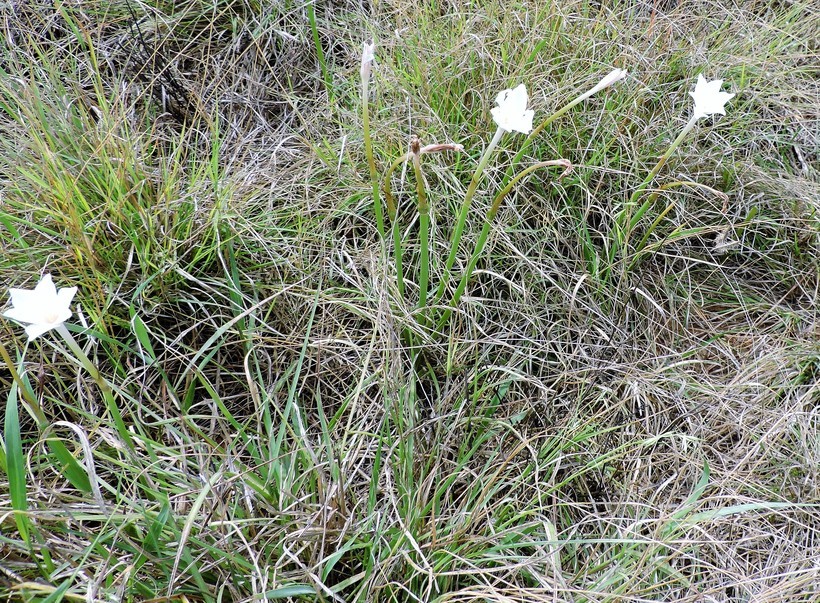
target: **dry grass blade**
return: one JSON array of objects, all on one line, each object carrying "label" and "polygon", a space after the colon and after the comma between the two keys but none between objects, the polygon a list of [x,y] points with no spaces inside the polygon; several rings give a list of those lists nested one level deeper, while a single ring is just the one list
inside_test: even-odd
[{"label": "dry grass blade", "polygon": [[[0,338],[20,379],[0,373],[6,404],[0,459],[0,600],[49,601],[228,601],[565,602],[811,602],[820,599],[820,172],[819,12],[811,2],[750,1],[727,7],[711,1],[415,2],[280,2],[94,0],[67,4],[14,2],[0,13],[0,259],[7,287],[28,287],[47,270],[61,286],[79,287],[68,328],[108,383],[134,446],[128,450],[98,387],[45,336],[25,346],[20,326],[0,320]],[[471,272],[453,306],[447,248],[472,174],[495,129],[489,112],[498,91],[525,81],[537,120],[593,87],[614,66],[628,69],[629,77],[580,103],[544,128],[520,156],[521,170],[561,157],[574,167],[561,180],[536,169],[507,193],[489,226],[484,222],[521,141],[502,137],[475,191],[451,273]],[[378,43],[368,98],[373,163],[381,178],[415,135],[423,147],[461,151],[424,155],[429,217],[419,222],[412,173],[393,171],[387,226],[402,253],[402,280],[375,223],[372,179],[362,133],[360,65],[362,42]],[[691,115],[690,91],[700,73],[735,94],[724,116],[700,120],[646,190],[649,203],[629,242],[612,254],[618,213]],[[452,312],[440,331],[418,317],[419,286],[430,280],[429,316]],[[10,406],[22,386],[38,411]]]}]

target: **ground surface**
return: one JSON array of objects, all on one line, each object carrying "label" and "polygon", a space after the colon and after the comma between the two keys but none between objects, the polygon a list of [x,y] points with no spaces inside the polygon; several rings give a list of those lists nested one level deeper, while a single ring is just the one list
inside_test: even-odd
[{"label": "ground surface", "polygon": [[[245,601],[260,600],[495,602],[703,601],[807,602],[820,600],[820,20],[813,2],[622,1],[305,3],[230,1],[44,3],[32,0],[0,8],[0,258],[6,287],[32,288],[47,271],[59,287],[79,287],[67,325],[101,376],[81,367],[55,330],[28,344],[19,324],[1,321],[3,436],[0,457],[0,599],[31,601]],[[504,134],[479,181],[450,272],[446,268],[459,212],[478,162],[496,130],[489,112],[499,91],[525,82],[537,125],[616,67],[629,70],[628,77],[578,105],[540,131],[519,159],[518,171],[541,161],[566,159],[573,172],[546,167],[521,180],[502,201],[462,295],[456,290],[525,134]],[[420,219],[414,166],[399,162],[389,181],[399,211],[380,237],[365,142],[371,140],[379,178],[407,149],[412,134],[424,144],[453,143],[465,148],[422,156],[430,221]],[[700,119],[642,194],[635,191],[690,118],[696,76],[724,80],[727,114]],[[365,137],[360,74],[362,45],[376,42]],[[401,281],[394,240],[401,242]],[[431,295],[419,303],[425,278]]]}]

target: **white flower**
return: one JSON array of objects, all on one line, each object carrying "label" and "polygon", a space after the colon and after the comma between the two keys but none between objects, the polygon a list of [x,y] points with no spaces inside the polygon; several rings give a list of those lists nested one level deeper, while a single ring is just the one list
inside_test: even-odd
[{"label": "white flower", "polygon": [[30,341],[46,332],[61,325],[72,316],[70,305],[73,298],[77,291],[77,287],[63,288],[57,291],[50,274],[45,274],[33,290],[9,288],[9,293],[13,307],[2,313],[5,317],[24,324]]},{"label": "white flower", "polygon": [[364,42],[363,49],[360,73],[362,80],[369,78],[375,58],[374,51],[375,53],[375,43]]},{"label": "white flower", "polygon": [[608,74],[594,87],[586,94],[591,95],[614,84],[627,76],[627,71],[622,69],[616,68]]},{"label": "white flower", "polygon": [[521,84],[514,89],[505,89],[497,95],[496,102],[499,106],[491,109],[492,116],[497,125],[504,130],[529,134],[532,129],[534,110],[527,110],[528,98],[525,85]]},{"label": "white flower", "polygon": [[718,80],[708,81],[700,74],[697,81],[694,92],[688,93],[693,97],[695,105],[694,110],[694,119],[698,119],[713,114],[718,113],[725,115],[724,104],[736,95],[720,91],[723,80]]}]

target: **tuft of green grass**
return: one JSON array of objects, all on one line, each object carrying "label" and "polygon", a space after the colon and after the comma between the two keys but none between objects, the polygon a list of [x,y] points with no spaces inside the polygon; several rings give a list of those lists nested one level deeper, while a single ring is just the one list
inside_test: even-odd
[{"label": "tuft of green grass", "polygon": [[[6,286],[31,287],[48,271],[59,286],[79,286],[68,328],[112,389],[107,401],[87,371],[66,359],[52,332],[26,345],[19,325],[2,320],[4,416],[0,457],[0,597],[31,602],[87,600],[288,601],[815,601],[819,593],[820,484],[818,303],[820,220],[817,11],[810,2],[747,2],[728,11],[711,2],[383,2],[365,11],[359,3],[133,2],[119,0],[43,7],[21,4],[0,15],[0,257]],[[446,259],[469,180],[495,129],[489,112],[498,91],[526,82],[537,121],[587,90],[615,66],[631,75],[549,124],[520,157],[519,168],[564,158],[575,168],[564,179],[542,169],[519,181],[484,223],[524,137],[505,136],[486,167],[452,262],[454,274],[474,268],[453,308]],[[398,209],[384,228],[400,240],[402,278],[377,225],[361,112],[360,45],[372,35],[377,46],[368,106],[374,165],[382,175],[411,142],[461,144],[464,152],[427,154],[423,165],[429,214],[420,219],[414,166],[397,166],[389,183]],[[618,255],[612,252],[618,213],[689,118],[691,91],[700,72],[736,95],[721,118],[701,120],[646,191],[651,203]],[[429,328],[416,306],[428,287],[447,281],[443,301],[427,296],[430,313],[451,312],[445,330]],[[116,409],[129,432],[116,428]]]}]

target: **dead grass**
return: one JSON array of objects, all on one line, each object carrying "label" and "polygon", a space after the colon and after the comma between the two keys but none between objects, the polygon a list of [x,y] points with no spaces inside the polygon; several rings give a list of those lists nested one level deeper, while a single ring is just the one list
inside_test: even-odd
[{"label": "dead grass", "polygon": [[[18,4],[4,14],[0,82],[2,261],[9,287],[33,286],[40,272],[51,271],[59,287],[74,284],[90,332],[77,336],[111,383],[139,446],[129,452],[111,424],[94,384],[44,338],[24,349],[20,329],[6,320],[2,339],[53,426],[40,429],[15,394],[5,404],[20,404],[30,541],[20,534],[13,509],[4,434],[0,476],[0,596],[29,601],[190,600],[463,601],[736,601],[809,603],[820,593],[820,385],[820,274],[819,15],[809,2],[747,2],[728,9],[713,2],[615,2],[608,6],[580,0],[558,4],[381,3],[366,10],[357,3],[315,5],[315,19],[301,5],[242,2]],[[377,239],[362,142],[357,54],[370,35],[378,45],[371,120],[379,167],[406,150],[408,138],[464,144],[464,155],[432,155],[426,167],[432,208],[432,284],[442,275],[449,234],[475,162],[493,133],[488,111],[498,90],[525,81],[539,116],[584,91],[613,66],[629,68],[630,78],[549,126],[527,160],[568,158],[576,168],[568,178],[532,177],[505,201],[469,288],[443,334],[424,328],[415,307],[417,274],[410,268],[407,298],[399,296],[390,256]],[[691,89],[699,71],[737,93],[723,118],[701,121],[655,183],[691,180],[715,189],[673,188],[662,192],[636,237],[667,207],[638,262],[633,248],[608,265],[614,215],[687,120]],[[482,217],[520,140],[508,135],[482,184],[464,239],[464,249],[479,236]],[[71,484],[49,453],[48,438],[59,437],[86,467],[102,496]],[[410,267],[418,254],[412,178],[395,180]],[[312,32],[322,46],[323,71]]]}]

